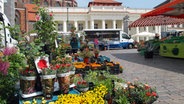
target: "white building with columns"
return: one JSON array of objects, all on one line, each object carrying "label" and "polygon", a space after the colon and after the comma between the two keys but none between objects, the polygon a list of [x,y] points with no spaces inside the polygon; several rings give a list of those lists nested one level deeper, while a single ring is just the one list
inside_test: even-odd
[{"label": "white building with columns", "polygon": [[[123,31],[127,30],[128,34],[132,35],[138,33],[142,31],[148,31],[159,32],[161,28],[159,26],[157,27],[152,28],[148,27],[142,28],[137,27],[135,28],[128,28],[128,25],[139,18],[140,18],[140,15],[147,12],[151,10],[152,9],[139,9],[127,8],[123,6],[93,6],[84,8],[78,7],[52,7],[48,8],[50,12],[53,12],[54,20],[57,21],[58,25],[57,26],[58,32],[62,33],[66,33],[70,31],[70,29],[72,26],[76,27],[76,31],[78,32],[82,32],[83,29],[122,29]],[[129,18],[125,20],[125,17],[128,16]],[[68,23],[68,27],[67,25]]]}]

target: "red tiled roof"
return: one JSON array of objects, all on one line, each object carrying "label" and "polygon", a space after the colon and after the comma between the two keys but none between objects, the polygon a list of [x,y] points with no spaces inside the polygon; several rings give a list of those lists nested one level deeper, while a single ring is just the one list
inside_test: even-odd
[{"label": "red tiled roof", "polygon": [[37,12],[38,8],[38,6],[34,4],[25,4],[25,8],[26,8],[28,12]]},{"label": "red tiled roof", "polygon": [[36,13],[28,13],[28,19],[27,17],[28,21],[36,21]]},{"label": "red tiled roof", "polygon": [[25,8],[27,9],[27,14],[28,12],[27,16],[28,14],[27,20],[30,21],[36,21],[35,17],[36,19],[36,13],[38,9],[38,6],[34,4],[25,4]]},{"label": "red tiled roof", "polygon": [[156,16],[144,17],[140,18],[129,25],[129,27],[140,27],[149,26],[164,25],[169,25],[180,24],[184,24],[184,19],[179,18],[175,18],[168,16],[158,15],[160,16]]},{"label": "red tiled roof", "polygon": [[120,3],[114,0],[93,0],[93,2],[106,3]]}]

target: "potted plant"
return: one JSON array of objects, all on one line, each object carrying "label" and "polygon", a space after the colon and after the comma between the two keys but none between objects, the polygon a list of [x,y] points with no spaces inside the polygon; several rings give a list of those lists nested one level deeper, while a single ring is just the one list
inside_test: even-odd
[{"label": "potted plant", "polygon": [[98,49],[94,48],[94,50],[93,50],[95,58],[98,58],[100,51]]},{"label": "potted plant", "polygon": [[76,86],[79,91],[81,92],[85,92],[89,89],[89,85],[87,81],[83,80],[79,80],[81,81],[78,81]]},{"label": "potted plant", "polygon": [[40,57],[40,59],[36,60],[35,61],[37,68],[37,70],[40,70],[41,74],[42,89],[44,90],[42,90],[46,99],[52,99],[54,90],[54,85],[56,76],[56,72],[57,68],[52,65],[49,65],[49,62],[48,57]]},{"label": "potted plant", "polygon": [[84,61],[84,63],[89,63],[91,61],[89,60],[93,55],[93,54],[89,49],[88,47],[85,47],[84,50],[79,53],[80,57],[82,57]]},{"label": "potted plant", "polygon": [[59,86],[61,93],[67,93],[69,92],[70,80],[70,72],[72,69],[73,68],[72,59],[71,57],[67,57],[61,58],[57,56],[55,61],[52,62],[53,64],[57,69],[57,77],[59,85]]},{"label": "potted plant", "polygon": [[19,79],[19,70],[24,69],[25,66],[26,68],[25,58],[23,54],[19,53],[18,48],[16,47],[4,47],[0,53],[0,80],[1,78],[0,83],[1,83],[0,88],[0,93],[1,91],[0,98],[0,103],[4,102],[8,103],[10,100],[7,99],[13,99],[14,95],[14,94],[16,91],[17,90],[15,86]]}]

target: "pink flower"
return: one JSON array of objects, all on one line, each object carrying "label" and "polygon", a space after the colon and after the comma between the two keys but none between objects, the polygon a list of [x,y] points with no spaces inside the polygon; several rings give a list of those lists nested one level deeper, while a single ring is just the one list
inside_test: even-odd
[{"label": "pink flower", "polygon": [[3,75],[7,75],[8,73],[8,68],[10,67],[10,63],[8,62],[6,62],[0,61],[0,72],[4,73],[3,74]]},{"label": "pink flower", "polygon": [[10,56],[10,55],[18,53],[17,52],[17,48],[15,47],[5,47],[3,50],[3,54],[6,56]]}]

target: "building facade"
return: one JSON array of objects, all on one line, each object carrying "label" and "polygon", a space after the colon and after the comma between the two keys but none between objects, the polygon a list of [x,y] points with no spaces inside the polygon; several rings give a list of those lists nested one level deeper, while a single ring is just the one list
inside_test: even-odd
[{"label": "building facade", "polygon": [[[15,19],[14,17],[15,23],[16,25],[20,25],[20,28],[23,34],[24,33],[29,32],[33,27],[33,25],[36,21],[36,19],[35,19],[37,11],[35,10],[36,4],[35,6],[35,0],[16,0],[14,1],[15,7]],[[40,2],[36,2],[39,6],[47,8],[54,7],[58,8],[63,7],[77,7],[78,5],[76,1],[74,0],[37,0]]]}]

